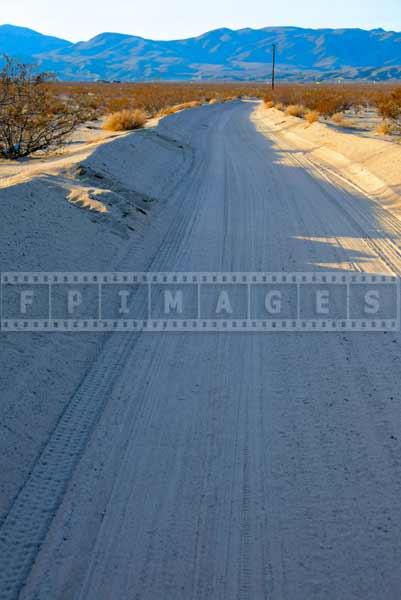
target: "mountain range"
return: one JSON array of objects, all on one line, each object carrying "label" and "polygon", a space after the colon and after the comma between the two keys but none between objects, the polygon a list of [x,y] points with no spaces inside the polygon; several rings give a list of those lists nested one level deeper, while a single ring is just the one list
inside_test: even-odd
[{"label": "mountain range", "polygon": [[260,29],[218,29],[193,38],[169,41],[156,41],[131,35],[115,33],[102,33],[89,40],[76,43],[39,33],[30,29],[9,25],[0,25],[0,53],[15,57],[24,62],[36,63],[38,69],[54,72],[59,79],[80,81],[101,80],[137,81],[164,80],[264,80],[270,78],[272,51],[272,43],[277,44],[277,78],[290,81],[320,81],[342,78],[346,80],[388,80],[401,78],[401,33],[379,29],[370,30],[354,29],[309,29],[294,27],[267,27]]}]

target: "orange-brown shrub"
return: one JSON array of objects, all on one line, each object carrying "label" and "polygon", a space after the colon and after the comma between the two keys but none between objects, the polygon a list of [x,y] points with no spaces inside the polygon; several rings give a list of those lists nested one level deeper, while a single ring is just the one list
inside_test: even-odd
[{"label": "orange-brown shrub", "polygon": [[109,115],[103,125],[103,128],[110,131],[122,131],[138,129],[143,127],[147,119],[147,115],[141,109],[131,110],[125,110],[127,109]]},{"label": "orange-brown shrub", "polygon": [[171,107],[195,101],[202,102],[223,102],[233,98],[248,97],[264,99],[265,103],[274,102],[275,108],[282,110],[289,105],[303,105],[306,110],[319,112],[323,118],[329,118],[334,114],[348,109],[363,110],[370,107],[375,109],[396,128],[399,102],[397,94],[393,95],[400,88],[392,84],[379,84],[359,83],[345,84],[339,83],[303,84],[278,82],[273,92],[269,83],[245,82],[241,83],[211,82],[147,82],[143,83],[67,82],[51,82],[53,94],[74,104],[85,104],[100,116],[124,110],[142,109],[150,118],[160,113],[171,114]]},{"label": "orange-brown shrub", "polygon": [[290,116],[298,117],[299,118],[303,116],[305,112],[305,108],[302,105],[296,104],[292,105],[288,105],[286,109],[286,114]]},{"label": "orange-brown shrub", "polygon": [[334,113],[331,117],[332,122],[340,126],[342,126],[345,124],[345,120],[344,115],[342,112],[336,112],[338,113]]},{"label": "orange-brown shrub", "polygon": [[92,82],[55,82],[54,87],[55,93],[73,98],[84,98],[91,97],[91,102],[95,102],[99,114],[107,114],[125,109],[129,110],[139,108],[143,110],[151,117],[156,115],[162,110],[180,104],[196,101],[202,103],[207,102],[211,99],[221,102],[227,99],[232,99],[244,96],[250,96],[263,99],[269,88],[268,84],[262,83],[218,83],[208,82],[204,83],[186,82],[182,83],[172,82],[122,83]]},{"label": "orange-brown shrub", "polygon": [[391,128],[390,124],[386,121],[384,121],[376,127],[375,132],[376,133],[380,135],[386,135],[391,134]]},{"label": "orange-brown shrub", "polygon": [[191,108],[194,108],[201,105],[203,103],[199,100],[195,100],[195,101],[186,102],[175,105],[173,108],[175,108],[176,112],[179,111]]},{"label": "orange-brown shrub", "polygon": [[359,103],[360,104],[367,100],[371,91],[369,88],[369,95],[366,88],[359,88],[350,86],[332,85],[319,85],[287,84],[279,87],[274,93],[267,96],[268,99],[272,94],[274,99],[285,106],[296,105],[300,105],[310,110],[317,110],[323,117],[328,117],[337,112],[341,112]]},{"label": "orange-brown shrub", "polygon": [[167,116],[175,113],[185,109],[194,108],[200,105],[201,105],[201,101],[190,101],[192,102],[188,102],[179,104],[172,106],[168,106],[164,108],[163,108],[158,112],[156,116],[159,117]]},{"label": "orange-brown shrub", "polygon": [[376,104],[379,114],[385,119],[389,120],[393,126],[396,130],[401,131],[401,88],[397,88],[384,97],[380,97],[377,101]]},{"label": "orange-brown shrub", "polygon": [[319,120],[320,115],[318,111],[314,110],[308,110],[305,114],[305,120],[311,125]]}]

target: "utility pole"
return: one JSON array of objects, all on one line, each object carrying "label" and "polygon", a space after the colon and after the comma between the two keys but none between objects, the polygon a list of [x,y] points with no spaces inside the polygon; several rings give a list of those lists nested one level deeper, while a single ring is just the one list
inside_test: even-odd
[{"label": "utility pole", "polygon": [[272,45],[272,88],[273,92],[275,88],[275,70],[276,50],[276,45],[274,42]]}]

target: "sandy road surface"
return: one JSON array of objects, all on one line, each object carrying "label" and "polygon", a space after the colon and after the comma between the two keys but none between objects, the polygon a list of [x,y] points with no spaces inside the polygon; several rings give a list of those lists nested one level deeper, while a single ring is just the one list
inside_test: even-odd
[{"label": "sandy road surface", "polygon": [[[109,600],[114,599],[267,599],[282,600],[399,598],[401,586],[401,449],[400,336],[392,334],[323,333],[268,334],[173,334],[111,335],[73,397],[0,528],[0,598]],[[401,224],[328,169],[323,172],[301,152],[293,152],[261,118],[255,118],[253,103],[235,103],[176,116],[169,127],[191,147],[194,159],[184,180],[174,189],[175,218],[148,267],[152,270],[277,271],[335,269],[401,273]],[[128,259],[125,268],[136,269],[135,257]]]}]

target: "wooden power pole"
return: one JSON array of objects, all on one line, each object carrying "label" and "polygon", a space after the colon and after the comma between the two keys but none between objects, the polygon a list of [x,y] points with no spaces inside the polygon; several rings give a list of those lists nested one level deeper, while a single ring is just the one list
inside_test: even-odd
[{"label": "wooden power pole", "polygon": [[275,88],[275,71],[276,51],[276,45],[274,42],[272,45],[272,88],[273,92]]}]

